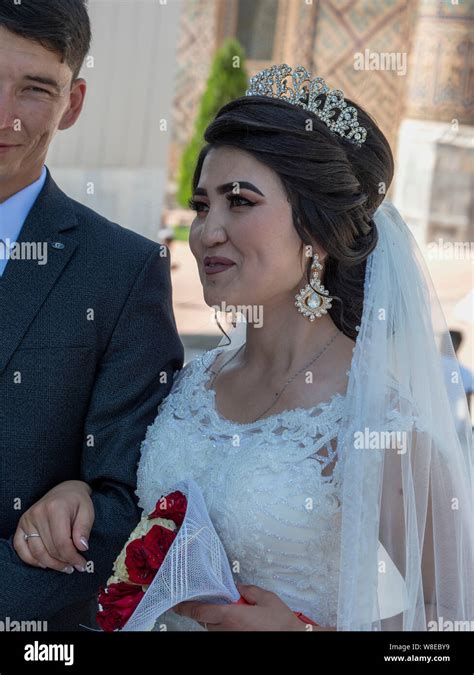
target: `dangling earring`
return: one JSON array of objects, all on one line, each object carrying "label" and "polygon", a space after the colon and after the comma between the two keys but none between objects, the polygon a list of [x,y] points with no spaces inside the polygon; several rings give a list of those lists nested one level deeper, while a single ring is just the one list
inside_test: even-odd
[{"label": "dangling earring", "polygon": [[[308,318],[312,322],[323,314],[326,314],[328,309],[332,307],[330,294],[321,283],[319,275],[319,271],[323,269],[319,261],[318,255],[314,253],[313,260],[311,267],[311,285],[308,284],[295,296],[296,300],[295,305],[298,309],[298,311]],[[322,295],[317,294],[313,289],[318,290]]]}]

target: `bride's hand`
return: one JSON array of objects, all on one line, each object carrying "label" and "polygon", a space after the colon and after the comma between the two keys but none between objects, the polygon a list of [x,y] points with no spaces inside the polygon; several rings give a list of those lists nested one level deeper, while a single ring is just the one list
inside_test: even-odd
[{"label": "bride's hand", "polygon": [[[78,551],[86,551],[88,547],[88,540],[95,517],[93,503],[90,496],[92,491],[88,483],[73,480],[61,483],[52,489],[25,512],[19,520],[13,541],[14,548],[19,557],[26,563],[34,566],[52,569],[70,574],[74,571],[74,567],[79,571],[85,571],[87,562]],[[41,535],[24,540],[24,535],[34,533]]]},{"label": "bride's hand", "polygon": [[[242,597],[247,601],[248,605],[240,604],[217,605],[193,601],[183,602],[173,608],[177,614],[191,618],[203,625],[210,631],[304,631],[309,629],[278,596],[257,586],[239,584],[237,587]],[[320,627],[311,627],[317,631]]]}]

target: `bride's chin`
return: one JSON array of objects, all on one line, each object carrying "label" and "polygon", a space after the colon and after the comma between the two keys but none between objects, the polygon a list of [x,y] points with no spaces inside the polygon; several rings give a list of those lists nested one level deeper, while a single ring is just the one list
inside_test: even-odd
[{"label": "bride's chin", "polygon": [[204,300],[207,306],[212,309],[217,308],[220,312],[225,307],[231,304],[227,297],[220,296],[204,293]]},{"label": "bride's chin", "polygon": [[203,286],[203,295],[205,303],[210,307],[218,306],[227,305],[231,304],[232,302],[228,293],[223,293],[221,289],[218,293],[216,289]]},{"label": "bride's chin", "polygon": [[230,284],[228,288],[216,288],[211,285],[203,284],[203,298],[205,303],[211,308],[218,306],[219,308],[226,307],[231,308],[246,305],[243,300],[248,294],[241,292],[241,289],[234,285],[230,289]]}]

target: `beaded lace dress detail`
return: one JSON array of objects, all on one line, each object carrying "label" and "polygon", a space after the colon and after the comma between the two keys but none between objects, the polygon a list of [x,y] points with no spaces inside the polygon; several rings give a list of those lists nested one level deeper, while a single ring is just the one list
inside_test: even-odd
[{"label": "beaded lace dress detail", "polygon": [[[162,403],[154,423],[147,430],[138,471],[138,501],[145,512],[151,511],[159,497],[172,489],[177,482],[192,477],[201,489],[212,521],[226,551],[236,581],[254,584],[274,592],[295,611],[301,611],[321,625],[336,625],[340,527],[340,471],[333,442],[338,432],[338,423],[343,415],[345,397],[337,392],[329,400],[311,408],[298,408],[281,412],[250,423],[239,423],[223,418],[215,407],[215,391],[206,387],[210,376],[208,370],[222,349],[216,348],[196,358],[175,374],[172,390]],[[168,611],[158,622],[173,630],[199,630],[200,625]]]}]

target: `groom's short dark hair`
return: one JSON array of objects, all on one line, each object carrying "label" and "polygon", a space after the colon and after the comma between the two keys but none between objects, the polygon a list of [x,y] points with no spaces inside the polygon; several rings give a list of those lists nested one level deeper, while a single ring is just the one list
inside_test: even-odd
[{"label": "groom's short dark hair", "polygon": [[13,0],[0,0],[0,26],[24,38],[36,41],[46,48],[58,53],[61,57],[63,62],[67,63],[72,71],[74,80],[78,77],[81,67],[90,47],[91,39],[91,31],[90,22],[87,10],[87,0],[22,0],[18,3]]}]

